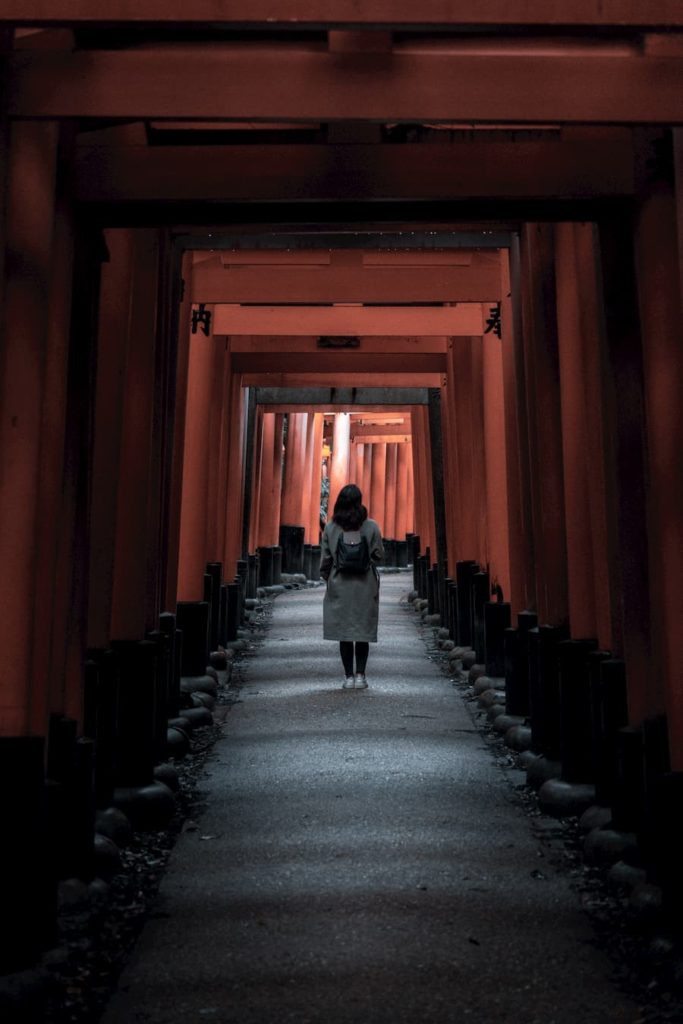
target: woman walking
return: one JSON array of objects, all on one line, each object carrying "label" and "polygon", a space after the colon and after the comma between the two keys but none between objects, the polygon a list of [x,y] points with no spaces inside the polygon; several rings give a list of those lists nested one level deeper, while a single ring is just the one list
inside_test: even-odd
[{"label": "woman walking", "polygon": [[362,504],[362,493],[355,484],[347,484],[340,492],[335,504],[332,520],[325,526],[322,539],[320,574],[327,583],[323,606],[323,639],[339,641],[341,658],[345,674],[344,689],[364,689],[368,686],[365,674],[370,642],[376,642],[377,634],[379,599],[379,576],[375,566],[385,558],[378,524],[367,516],[367,510]]}]

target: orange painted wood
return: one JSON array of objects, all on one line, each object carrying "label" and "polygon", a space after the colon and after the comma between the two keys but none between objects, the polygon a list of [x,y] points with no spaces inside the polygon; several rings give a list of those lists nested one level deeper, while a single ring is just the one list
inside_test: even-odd
[{"label": "orange painted wood", "polygon": [[178,574],[178,600],[201,600],[203,596],[203,577],[206,560],[207,542],[206,533],[210,452],[211,400],[214,364],[214,338],[199,331],[189,337],[189,353],[185,421]]},{"label": "orange painted wood", "polygon": [[486,538],[491,585],[500,585],[506,600],[510,598],[510,548],[508,528],[508,507],[505,420],[505,404],[502,341],[491,333],[481,339],[483,363],[483,408],[485,456]]},{"label": "orange painted wood", "polygon": [[[229,341],[231,353],[262,354],[266,355],[288,353],[320,354],[329,350],[321,350],[318,344],[318,336],[294,335],[273,335],[269,336],[231,335]],[[350,351],[369,353],[408,354],[416,355],[446,352],[446,338],[438,336],[372,336],[361,336],[359,349]]]},{"label": "orange painted wood", "polygon": [[373,444],[373,456],[372,460],[370,496],[366,503],[368,510],[369,517],[373,519],[378,523],[381,533],[385,535],[385,505],[387,462],[387,447],[385,443]]},{"label": "orange painted wood", "polygon": [[285,461],[280,516],[281,523],[288,525],[304,525],[302,502],[304,482],[304,472],[306,457],[306,441],[308,414],[304,412],[290,412],[288,419],[288,427],[285,448]]},{"label": "orange painted wood", "polygon": [[[287,307],[270,305],[244,306],[222,304],[216,307],[213,329],[216,334],[237,335],[297,335],[418,336],[438,336],[483,333],[482,309],[480,303],[460,303],[451,307],[439,306],[410,307],[392,306],[376,307],[352,305]],[[335,358],[347,353],[328,350],[320,353]]]},{"label": "orange painted wood", "polygon": [[447,549],[449,554],[448,565],[448,575],[453,576],[457,559],[457,527],[459,520],[459,506],[460,494],[457,481],[456,440],[455,417],[452,401],[452,357],[447,362],[448,370],[441,387],[441,412],[443,441],[442,445],[444,484],[444,505]]},{"label": "orange painted wood", "polygon": [[604,54],[589,56],[579,48],[566,56],[558,46],[553,54],[470,53],[453,45],[450,52],[395,52],[387,54],[344,54],[343,75],[339,70],[339,56],[299,45],[250,47],[218,44],[210,48],[185,46],[87,52],[14,52],[7,60],[6,110],[13,118],[27,118],[222,119],[398,121],[589,123],[643,123],[676,124],[683,120],[683,69],[679,61],[666,58]]},{"label": "orange painted wood", "polygon": [[293,268],[285,266],[273,267],[218,267],[200,264],[193,279],[193,294],[195,302],[274,304],[292,302],[308,303],[379,302],[389,304],[407,302],[483,302],[498,301],[500,282],[496,266],[426,267],[333,266]]},{"label": "orange painted wood", "polygon": [[181,275],[185,283],[185,291],[180,306],[178,325],[178,347],[175,378],[176,394],[173,445],[173,454],[169,527],[169,549],[164,607],[173,610],[178,596],[178,571],[180,548],[180,526],[183,473],[183,455],[184,451],[190,343],[192,254],[186,251],[182,258]]},{"label": "orange painted wood", "polygon": [[229,419],[228,415],[230,378],[229,358],[225,339],[214,334],[212,348],[212,366],[207,448],[207,486],[205,510],[206,523],[205,532],[205,561],[221,561],[222,549],[227,501],[227,476],[229,429]]},{"label": "orange painted wood", "polygon": [[264,455],[264,412],[262,407],[256,409],[254,432],[254,447],[252,481],[252,499],[251,503],[248,544],[248,553],[254,553],[258,545],[258,528],[261,500],[261,490],[264,473],[263,459]]},{"label": "orange painted wood", "polygon": [[268,412],[264,413],[262,480],[259,497],[259,528],[256,546],[273,546],[279,542],[280,509],[282,480],[282,447],[284,420],[284,415]]},{"label": "orange painted wood", "polygon": [[601,385],[606,373],[604,339],[602,335],[602,310],[599,295],[597,240],[595,226],[591,224],[574,224],[573,228],[576,257],[577,288],[580,299],[581,336],[584,368],[584,394],[587,436],[591,439],[587,449],[588,495],[594,575],[593,581],[597,636],[602,649],[610,650],[614,649],[612,597],[610,581],[616,574],[613,561],[610,557],[611,543],[608,534],[608,510],[606,484],[606,461],[614,459],[607,438]]},{"label": "orange painted wood", "polygon": [[330,476],[330,486],[328,519],[331,517],[338,494],[342,487],[349,483],[350,455],[350,415],[346,413],[336,413],[334,419],[334,427],[332,443],[332,454]]},{"label": "orange painted wood", "polygon": [[[376,387],[380,388],[391,387],[414,387],[419,388],[440,386],[442,375],[438,373],[417,372],[361,373],[351,371],[343,373],[329,373],[321,372],[277,373],[242,373],[242,379],[244,387],[280,387],[284,388],[331,387]],[[353,405],[351,411],[356,412],[358,407]]]},{"label": "orange painted wood", "polygon": [[653,652],[652,685],[647,695],[648,711],[657,710],[658,681],[663,685],[671,745],[672,769],[683,769],[683,696],[681,615],[683,611],[683,599],[679,584],[683,570],[683,475],[681,471],[681,453],[683,449],[683,355],[681,351],[680,327],[683,311],[681,299],[675,192],[669,185],[662,183],[652,187],[640,206],[635,233],[636,265],[643,340],[643,364],[648,456],[648,511]]},{"label": "orange painted wood", "polygon": [[683,26],[683,15],[677,0],[650,0],[646,6],[639,0],[573,0],[570,5],[563,0],[488,0],[485,6],[473,7],[470,0],[423,0],[418,10],[410,0],[365,0],[361,7],[353,0],[256,0],[243,4],[217,5],[214,0],[195,0],[191,10],[180,0],[111,0],[106,9],[96,0],[60,0],[59,4],[47,0],[4,0],[0,20],[31,25],[49,25],[80,22],[114,24],[121,22],[144,25],[151,22],[215,26],[269,23],[273,27],[291,27],[336,25],[391,26],[525,25],[588,26]]},{"label": "orange painted wood", "polygon": [[271,373],[308,373],[315,372],[344,374],[348,372],[361,373],[439,373],[445,371],[445,353],[366,353],[361,350],[351,349],[344,351],[322,350],[312,353],[236,354],[232,356],[233,367],[237,372],[246,373],[266,372]]},{"label": "orange painted wood", "polygon": [[83,540],[77,513],[78,474],[68,470],[74,463],[73,454],[74,442],[66,429],[74,241],[71,211],[65,202],[57,201],[51,243],[51,272],[45,365],[45,386],[42,411],[39,492],[38,506],[40,511],[36,539],[35,622],[39,631],[33,642],[39,643],[40,657],[35,659],[31,672],[30,733],[45,735],[49,712],[68,714],[80,721],[82,714],[82,656],[86,643],[84,632],[86,612],[73,585],[74,576],[83,578],[82,563],[84,554],[75,540],[75,532]]},{"label": "orange painted wood", "polygon": [[414,481],[416,528],[415,532],[419,534],[422,542],[422,553],[428,546],[431,552],[432,562],[436,561],[437,555],[435,543],[434,504],[431,475],[431,451],[429,425],[427,407],[419,406],[411,409],[414,465]]},{"label": "orange painted wood", "polygon": [[454,464],[457,468],[457,484],[459,491],[459,516],[455,533],[456,543],[451,561],[472,559],[485,566],[488,560],[488,551],[486,543],[486,470],[484,441],[483,386],[483,358],[481,338],[457,339],[452,339],[452,369],[449,375],[449,393],[452,389],[452,408],[454,412],[455,454]]},{"label": "orange painted wood", "polygon": [[245,479],[246,409],[242,379],[238,373],[230,371],[228,415],[230,425],[227,449],[229,453],[227,472],[227,494],[225,520],[225,533],[222,554],[225,578],[230,579],[234,577],[237,568],[236,563],[245,553],[242,549],[242,537]]},{"label": "orange painted wood", "polygon": [[320,543],[320,512],[322,465],[322,449],[324,422],[324,417],[322,413],[309,411],[309,416],[313,423],[313,430],[310,455],[311,465],[311,486],[309,506],[310,514],[307,526],[306,543],[316,544]]},{"label": "orange painted wood", "polygon": [[383,431],[372,434],[366,435],[359,439],[352,437],[352,444],[355,448],[360,443],[364,442],[368,444],[379,443],[409,443],[411,440],[411,433],[398,435],[394,434],[388,434]]},{"label": "orange painted wood", "polygon": [[597,637],[597,621],[594,582],[595,572],[590,514],[587,454],[593,439],[588,436],[585,397],[586,386],[580,305],[582,300],[578,287],[574,230],[572,224],[561,223],[555,226],[556,281],[564,482],[568,572],[568,604],[571,635],[575,637]]},{"label": "orange painted wood", "polygon": [[95,417],[92,462],[91,547],[89,562],[88,645],[95,648],[106,648],[111,640],[111,603],[113,591],[117,501],[121,463],[122,427],[126,380],[127,336],[129,317],[129,303],[134,265],[134,237],[130,231],[109,229],[106,233],[105,240],[110,257],[102,270],[95,392]]},{"label": "orange painted wood", "polygon": [[386,443],[386,478],[384,524],[384,530],[387,537],[391,539],[396,539],[397,502],[399,497],[397,491],[398,455],[397,450],[399,446],[395,443]]},{"label": "orange painted wood", "polygon": [[521,235],[523,315],[529,453],[531,472],[532,517],[536,558],[536,599],[540,623],[558,625],[566,623],[568,618],[567,558],[558,358],[553,239],[551,226],[529,223]]},{"label": "orange painted wood", "polygon": [[130,296],[130,315],[127,334],[127,350],[116,525],[115,552],[110,631],[112,639],[141,639],[146,631],[156,627],[148,601],[149,573],[157,553],[158,537],[154,529],[154,511],[159,498],[155,491],[155,475],[160,455],[154,442],[154,415],[156,352],[156,303],[149,298],[156,295],[159,275],[159,250],[157,232],[150,230],[137,230],[134,236],[134,265]]},{"label": "orange painted wood", "polygon": [[361,489],[363,496],[363,501],[366,506],[371,497],[372,477],[372,466],[374,447],[372,444],[365,444],[363,448],[363,474],[362,481],[356,481]]},{"label": "orange painted wood", "polygon": [[[86,203],[264,200],[288,200],[305,190],[308,199],[327,201],[356,198],[359,180],[363,183],[364,199],[518,198],[581,199],[587,195],[609,197],[633,195],[634,189],[631,134],[625,131],[625,138],[500,142],[458,141],[457,145],[410,143],[390,146],[353,144],[297,145],[208,145],[204,146],[80,145],[74,172],[77,198]],[[420,269],[416,281],[407,280],[408,294],[415,300],[431,295],[445,301],[498,299],[497,282],[480,277],[439,272],[433,284],[421,280],[425,272]],[[197,301],[245,301],[252,293],[254,272],[235,274],[233,283],[220,284],[228,275],[206,267],[206,283],[212,291],[198,290]],[[294,275],[289,271],[281,277],[294,282],[306,299],[303,281],[312,275],[328,281],[330,274]],[[365,293],[354,290],[333,295],[331,301],[360,301]],[[279,272],[268,286],[273,302],[283,289]],[[449,276],[454,276],[454,294],[442,294]],[[341,277],[353,284],[361,274],[346,274]]]},{"label": "orange painted wood", "polygon": [[383,424],[368,423],[352,424],[351,431],[352,439],[356,438],[360,440],[366,437],[374,435],[381,435],[387,439],[395,437],[410,435],[410,422],[405,423],[389,423]]},{"label": "orange painted wood", "polygon": [[535,607],[535,569],[531,512],[531,491],[527,436],[525,373],[520,301],[519,262],[519,244],[514,240],[511,249],[501,260],[502,291],[501,312],[501,336],[505,414],[505,438],[507,477],[510,584],[509,600],[511,601],[513,617],[525,609]]},{"label": "orange painted wood", "polygon": [[395,532],[397,540],[404,540],[407,532],[412,532],[413,515],[410,489],[409,484],[409,465],[412,461],[412,442],[408,445],[401,445],[397,447],[397,479],[396,490],[397,494],[396,507],[396,517]]},{"label": "orange painted wood", "polygon": [[54,508],[40,508],[41,433],[44,425],[43,404],[45,398],[48,327],[48,303],[51,274],[51,246],[53,232],[57,129],[55,125],[25,124],[12,126],[7,179],[6,249],[14,258],[6,261],[1,329],[3,350],[0,365],[0,447],[3,469],[3,499],[0,505],[0,641],[4,663],[4,682],[0,696],[0,736],[27,735],[30,721],[31,682],[35,639],[39,624],[34,621],[37,572],[35,547],[43,515],[54,515]]}]

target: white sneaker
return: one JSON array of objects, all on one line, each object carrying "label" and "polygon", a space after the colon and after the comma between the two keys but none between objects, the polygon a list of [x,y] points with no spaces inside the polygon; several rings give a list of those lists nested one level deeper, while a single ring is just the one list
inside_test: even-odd
[{"label": "white sneaker", "polygon": [[355,685],[355,681],[354,676],[348,676],[345,680],[342,687],[344,689],[353,689]]},{"label": "white sneaker", "polygon": [[360,689],[367,688],[368,685],[365,674],[359,673],[355,675],[355,688]]}]

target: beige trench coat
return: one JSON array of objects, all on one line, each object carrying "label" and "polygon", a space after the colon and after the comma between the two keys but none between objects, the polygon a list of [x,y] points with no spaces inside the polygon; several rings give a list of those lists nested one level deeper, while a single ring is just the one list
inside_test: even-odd
[{"label": "beige trench coat", "polygon": [[379,527],[374,520],[368,519],[361,525],[360,532],[367,540],[372,566],[364,575],[342,574],[334,568],[334,556],[337,542],[343,531],[331,520],[326,526],[322,538],[320,571],[323,578],[327,578],[327,587],[323,604],[323,639],[342,641],[356,641],[375,642],[377,637],[379,598],[379,576],[374,566],[383,560],[384,554]]}]

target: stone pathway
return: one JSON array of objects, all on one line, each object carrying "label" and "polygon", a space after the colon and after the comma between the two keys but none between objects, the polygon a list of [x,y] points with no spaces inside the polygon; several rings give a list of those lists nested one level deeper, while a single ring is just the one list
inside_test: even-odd
[{"label": "stone pathway", "polygon": [[530,823],[457,693],[426,654],[413,618],[399,603],[412,584],[408,574],[383,576],[379,644],[371,646],[367,691],[342,691],[337,645],[321,640],[322,588],[289,593],[276,600],[267,641],[248,666],[246,684],[207,765],[206,806],[197,830],[180,836],[161,890],[158,914],[148,922],[103,1024],[198,1024],[204,1020],[224,1024],[447,1024],[637,1024],[639,1009],[610,984],[608,959],[594,946],[592,932],[565,877],[542,860]]}]

